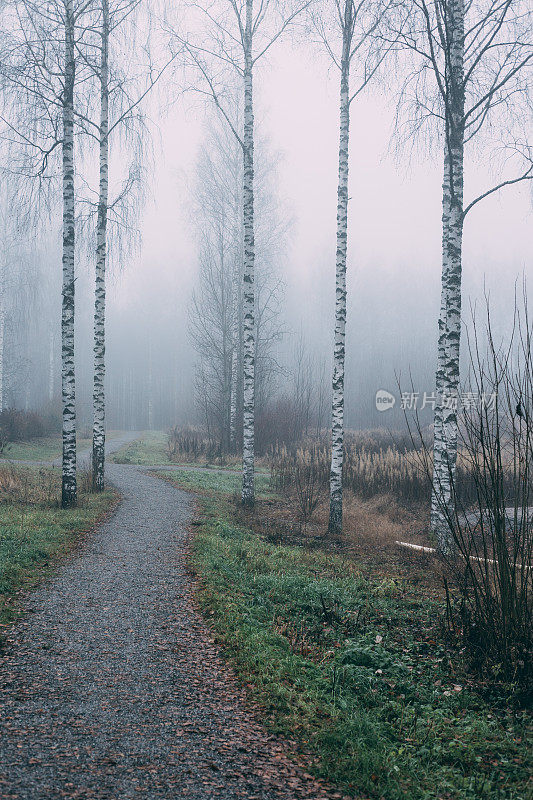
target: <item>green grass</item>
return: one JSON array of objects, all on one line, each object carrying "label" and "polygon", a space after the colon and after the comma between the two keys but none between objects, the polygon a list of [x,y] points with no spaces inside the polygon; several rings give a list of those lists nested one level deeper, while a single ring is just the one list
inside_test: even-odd
[{"label": "green grass", "polygon": [[[0,460],[9,461],[41,461],[45,462],[55,460],[61,457],[62,451],[62,441],[60,435],[32,439],[26,442],[13,442],[8,444],[2,455],[0,455]],[[77,442],[77,446],[79,451],[89,450],[92,446],[92,438],[78,437]],[[112,439],[120,433],[113,431],[106,434],[108,440]]]},{"label": "green grass", "polygon": [[164,432],[156,431],[150,431],[143,434],[141,438],[130,443],[124,446],[110,457],[115,463],[128,464],[136,464],[144,466],[164,465],[169,463],[167,448],[167,437]]},{"label": "green grass", "polygon": [[17,616],[19,590],[29,587],[49,572],[56,558],[69,550],[83,531],[90,530],[115,501],[116,494],[110,490],[97,495],[80,492],[78,508],[62,511],[57,500],[60,477],[58,470],[47,470],[23,467],[11,470],[8,476],[10,486],[9,495],[3,494],[3,501],[0,505],[0,625],[6,625]]},{"label": "green grass", "polygon": [[[242,491],[242,478],[240,474],[223,470],[203,471],[199,469],[193,470],[179,469],[156,472],[157,476],[170,481],[180,488],[197,492],[203,494],[219,494],[223,496],[231,496]],[[270,478],[268,474],[256,473],[255,482],[256,498],[261,499],[275,496],[270,487]]]},{"label": "green grass", "polygon": [[[150,431],[144,433],[141,438],[123,447],[112,456],[112,460],[116,463],[129,464],[135,464],[143,466],[154,466],[158,465],[165,466],[187,466],[187,465],[233,471],[240,471],[240,462],[220,465],[218,460],[210,462],[205,459],[187,461],[186,459],[179,461],[169,459],[167,444],[167,433],[160,431]],[[256,474],[270,475],[270,471],[263,467],[256,468]]]},{"label": "green grass", "polygon": [[251,686],[272,728],[298,742],[310,755],[314,771],[347,792],[360,796],[393,800],[479,800],[483,798],[522,800],[528,796],[527,721],[524,712],[510,710],[502,703],[491,706],[469,685],[455,658],[440,642],[436,622],[441,609],[436,602],[410,594],[392,579],[374,583],[358,572],[353,563],[323,552],[272,544],[230,522],[230,506],[222,500],[203,499],[190,559],[198,580],[200,606],[242,679]]},{"label": "green grass", "polygon": [[[51,461],[60,457],[62,450],[61,438],[58,436],[38,438],[25,442],[17,442],[9,443],[0,458],[4,460],[8,460],[17,461],[21,460],[34,461]],[[80,450],[86,449],[91,446],[91,440],[83,438],[78,440],[77,444]]]}]

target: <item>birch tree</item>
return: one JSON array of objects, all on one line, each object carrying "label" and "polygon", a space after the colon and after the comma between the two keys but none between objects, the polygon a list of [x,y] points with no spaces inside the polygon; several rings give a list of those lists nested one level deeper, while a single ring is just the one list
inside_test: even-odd
[{"label": "birch tree", "polygon": [[[242,233],[242,198],[243,164],[239,144],[226,126],[219,122],[210,128],[198,165],[193,214],[198,231],[200,252],[199,284],[192,298],[189,322],[189,328],[193,344],[200,360],[197,393],[205,415],[209,416],[209,429],[219,436],[221,451],[234,453],[238,448],[238,428],[242,419],[243,393],[240,377],[243,358],[243,341],[239,326],[242,296],[241,273],[243,240]],[[255,207],[259,211],[255,226],[256,264],[255,297],[256,310],[255,317],[256,407],[261,408],[266,383],[275,367],[272,348],[279,334],[278,279],[272,266],[280,259],[286,225],[276,199],[274,182],[275,166],[265,143],[259,141],[257,167],[255,177]]]},{"label": "birch tree", "polygon": [[[94,309],[93,431],[92,452],[92,482],[94,491],[104,490],[106,429],[105,422],[105,347],[106,275],[108,263],[108,227],[110,208],[114,210],[121,205],[126,208],[131,195],[138,189],[138,174],[130,168],[129,176],[111,204],[109,198],[109,175],[110,135],[122,126],[133,122],[140,123],[143,118],[136,112],[137,102],[126,99],[126,108],[123,108],[126,76],[117,68],[110,72],[109,54],[111,33],[124,24],[140,4],[140,0],[132,0],[112,3],[111,8],[108,0],[101,0],[96,50],[98,57],[93,67],[98,81],[100,106],[99,123],[91,125],[93,136],[97,139],[99,152],[98,167],[99,177],[96,222],[96,253]],[[110,123],[110,93],[118,101],[114,119]],[[126,236],[131,232],[131,226],[126,224]],[[115,231],[115,235],[121,236],[122,232]]]},{"label": "birch tree", "polygon": [[62,472],[62,507],[67,508],[77,504],[76,457],[76,426],[74,336],[75,290],[75,205],[74,182],[74,91],[76,71],[75,48],[75,20],[72,0],[65,0],[64,15],[65,44],[62,122],[63,126],[62,151],[63,171],[62,175],[63,193],[63,277],[62,300],[62,385],[63,419],[62,437],[63,443]]},{"label": "birch tree", "polygon": [[[77,504],[76,457],[76,428],[74,338],[75,267],[74,142],[74,113],[76,69],[76,49],[86,7],[78,8],[72,0],[65,0],[42,9],[29,1],[20,4],[16,12],[21,28],[16,32],[21,35],[11,42],[11,62],[4,74],[15,89],[17,97],[26,105],[32,118],[31,132],[38,135],[33,139],[20,127],[8,126],[21,143],[32,151],[31,160],[38,158],[40,177],[45,173],[49,159],[56,147],[61,146],[62,221],[62,302],[61,323],[62,345],[62,479],[61,505],[64,509]],[[42,118],[51,122],[50,127],[43,128]]]},{"label": "birch tree", "polygon": [[246,506],[253,506],[255,500],[254,477],[255,435],[255,304],[254,288],[255,266],[254,210],[254,125],[253,102],[253,29],[260,17],[253,18],[253,0],[246,0],[245,9],[244,30],[242,23],[242,11],[239,20],[239,26],[243,51],[244,109],[244,122],[242,142],[243,148],[243,216],[244,238],[243,299],[243,457],[242,503]]},{"label": "birch tree", "polygon": [[197,384],[199,398],[203,404],[206,423],[211,431],[216,432],[221,452],[228,452],[230,447],[231,403],[231,388],[233,353],[233,292],[232,269],[228,262],[231,256],[223,237],[223,232],[220,228],[213,243],[205,236],[200,248],[200,284],[192,299],[190,317],[190,329],[193,343],[200,359],[200,379]]},{"label": "birch tree", "polygon": [[236,453],[238,448],[237,420],[238,406],[238,385],[239,343],[239,333],[240,327],[239,311],[241,307],[239,300],[240,296],[239,267],[241,260],[239,257],[236,261],[232,271],[232,346],[231,369],[230,400],[230,453]]},{"label": "birch tree", "polygon": [[[391,3],[377,3],[372,0],[334,0],[323,5],[313,16],[314,27],[330,58],[340,74],[340,105],[336,240],[336,277],[334,345],[332,387],[332,416],[329,532],[338,535],[342,530],[343,504],[344,409],[345,352],[346,330],[346,279],[348,232],[348,199],[350,112],[351,105],[376,75],[391,47],[390,43],[379,48],[376,33],[384,18],[390,10]],[[352,68],[356,64],[354,87],[351,86]]]},{"label": "birch tree", "polygon": [[[76,218],[85,226],[96,209],[96,254],[94,366],[93,485],[96,490],[103,489],[105,441],[105,284],[109,247],[109,225],[113,223],[113,241],[123,243],[130,236],[141,184],[142,170],[134,160],[112,200],[109,196],[109,165],[110,139],[114,132],[126,133],[140,145],[141,103],[158,82],[173,59],[171,54],[161,67],[153,63],[146,45],[141,49],[148,59],[134,75],[128,74],[115,62],[110,65],[109,50],[111,34],[128,30],[130,47],[134,42],[132,20],[141,0],[54,0],[43,7],[30,0],[14,0],[2,72],[17,105],[17,112],[4,119],[7,131],[12,135],[13,146],[24,152],[23,173],[36,181],[40,191],[55,186],[54,156],[60,146],[62,151],[63,217],[62,366],[63,429],[63,506],[73,505],[76,501],[75,391],[74,358],[74,263]],[[88,180],[74,181],[74,137],[98,143],[99,156],[97,201],[81,195],[80,182],[90,191]],[[89,214],[75,214],[75,194],[78,200],[76,207],[89,208]],[[93,93],[95,76],[98,83],[98,94]],[[100,109],[94,114],[95,96]]]},{"label": "birch tree", "polygon": [[[192,32],[173,34],[186,54],[188,64],[195,72],[195,89],[211,99],[234,135],[242,151],[243,165],[243,188],[242,199],[243,221],[242,318],[243,354],[243,414],[242,505],[252,507],[255,501],[254,479],[255,469],[255,388],[256,354],[255,327],[256,301],[254,288],[255,277],[254,150],[254,101],[253,82],[257,65],[309,4],[309,0],[303,0],[290,7],[274,0],[268,0],[254,6],[254,0],[225,0],[221,3],[195,4],[188,9],[198,11],[202,37],[200,41]],[[242,127],[238,128],[231,107],[227,105],[228,87],[232,87],[236,75],[242,86]]]},{"label": "birch tree", "polygon": [[[533,157],[520,123],[531,118],[527,108],[533,62],[533,13],[527,4],[510,0],[483,0],[477,3],[467,3],[463,0],[414,0],[409,6],[409,24],[400,35],[403,43],[415,56],[416,66],[404,86],[402,98],[417,129],[431,120],[437,123],[444,154],[442,193],[442,270],[436,378],[436,402],[434,416],[434,454],[431,528],[443,553],[452,551],[449,521],[453,516],[453,490],[456,468],[458,431],[457,416],[461,327],[462,244],[465,218],[479,202],[506,186],[533,179]],[[479,195],[464,204],[464,184],[465,148],[480,145],[485,133],[498,141],[498,149],[505,152],[508,177],[502,174]]]},{"label": "birch tree", "polygon": [[353,0],[346,0],[343,7],[339,7],[339,20],[342,32],[342,49],[340,65],[340,109],[337,210],[336,282],[335,305],[335,329],[332,389],[332,449],[330,483],[330,499],[329,532],[335,534],[342,532],[342,513],[343,507],[342,486],[344,436],[344,388],[345,354],[346,298],[346,274],[348,211],[349,128],[350,120],[350,69],[355,19],[356,15]]},{"label": "birch tree", "polygon": [[[70,0],[54,0],[43,5],[27,0],[19,0],[8,5],[7,32],[2,61],[2,76],[12,98],[9,119],[2,119],[14,147],[20,151],[20,173],[30,178],[39,189],[53,186],[58,176],[62,189],[62,310],[61,314],[62,354],[62,507],[67,508],[77,503],[76,460],[76,415],[74,343],[75,282],[75,134],[78,129],[76,122],[83,119],[85,108],[80,96],[75,95],[76,82],[84,84],[87,74],[82,55],[91,21],[92,1]],[[55,169],[54,156],[60,148],[61,154],[59,174]]]},{"label": "birch tree", "polygon": [[[117,57],[110,61],[110,45],[112,37],[120,54],[126,46],[135,46],[136,18],[139,11],[148,12],[147,4],[136,0],[99,0],[99,4],[93,49],[98,56],[90,61],[99,85],[99,121],[85,120],[88,132],[97,140],[99,153],[99,182],[96,209],[96,251],[94,329],[93,430],[92,464],[93,470],[93,489],[100,492],[104,487],[105,457],[105,326],[106,280],[109,255],[109,224],[113,225],[112,236],[115,247],[124,256],[135,237],[134,222],[142,194],[142,170],[140,166],[144,150],[143,143],[147,135],[142,108],[149,94],[156,86],[173,60],[172,54],[161,65],[153,64],[147,42],[136,53],[145,56],[145,64],[140,57],[138,69],[134,71],[129,64],[123,69]],[[109,183],[110,142],[114,134],[135,143],[128,173],[111,201]]]},{"label": "birch tree", "polygon": [[107,231],[109,196],[109,46],[110,24],[108,0],[102,0],[102,7],[99,82],[100,86],[99,166],[99,190],[97,220],[96,262],[95,277],[93,407],[93,431],[92,454],[93,485],[94,491],[102,491],[104,487],[105,441],[105,311],[106,289]]}]

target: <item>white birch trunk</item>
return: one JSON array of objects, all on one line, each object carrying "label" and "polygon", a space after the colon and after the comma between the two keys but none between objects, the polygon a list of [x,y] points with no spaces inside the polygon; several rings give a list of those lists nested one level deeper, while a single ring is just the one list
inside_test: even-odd
[{"label": "white birch trunk", "polygon": [[242,503],[246,506],[253,506],[255,501],[254,486],[255,368],[255,311],[254,278],[255,245],[254,236],[254,152],[252,71],[253,67],[252,54],[252,22],[253,0],[246,0],[244,91],[244,110],[243,163],[244,167],[243,194],[244,248],[243,294],[243,460]]},{"label": "white birch trunk", "polygon": [[461,322],[461,290],[462,268],[464,137],[464,0],[450,0],[448,8],[449,62],[447,78],[448,110],[446,117],[443,195],[443,233],[441,318],[439,322],[439,348],[436,384],[437,400],[435,411],[433,488],[431,512],[431,526],[441,552],[448,555],[453,549],[453,539],[450,526],[454,518],[453,493],[456,471],[458,434],[457,419]]},{"label": "white birch trunk", "polygon": [[231,367],[230,411],[230,451],[234,454],[237,450],[237,395],[238,373],[238,353],[239,341],[238,318],[238,305],[239,295],[237,279],[239,274],[234,267],[232,286],[232,344]]},{"label": "white birch trunk", "polygon": [[237,454],[242,444],[242,431],[238,431],[238,413],[240,398],[242,391],[242,369],[240,369],[242,362],[242,268],[244,256],[243,246],[244,242],[242,204],[243,181],[239,169],[235,174],[237,179],[234,186],[233,203],[234,220],[233,224],[234,250],[234,258],[232,288],[232,325],[233,345],[231,375],[230,439],[232,452]]},{"label": "white birch trunk", "polygon": [[441,287],[441,301],[438,325],[438,338],[436,384],[436,403],[434,413],[433,479],[433,487],[431,501],[431,527],[438,539],[442,539],[446,524],[445,511],[441,506],[442,490],[441,482],[445,461],[445,443],[443,437],[443,404],[440,399],[444,396],[446,383],[448,284],[447,275],[449,269],[448,254],[448,245],[450,222],[450,166],[447,146],[445,142],[444,155],[444,165],[442,191],[442,264]]},{"label": "white birch trunk", "polygon": [[336,270],[335,332],[332,389],[332,448],[330,482],[330,499],[329,532],[336,535],[342,531],[343,500],[342,480],[343,468],[344,422],[345,336],[346,316],[346,274],[348,207],[349,130],[350,112],[349,83],[351,36],[352,27],[351,23],[352,5],[351,0],[346,0],[345,15],[343,31],[343,50],[341,64],[339,157],[338,176]]},{"label": "white birch trunk", "polygon": [[101,115],[99,137],[99,195],[97,229],[94,329],[94,373],[93,396],[93,490],[98,491],[104,490],[105,450],[105,313],[108,199],[109,145],[109,83],[108,66],[109,44],[109,15],[108,0],[102,0],[102,13],[100,83]]},{"label": "white birch trunk", "polygon": [[76,458],[75,364],[74,359],[74,306],[75,284],[74,262],[75,252],[74,143],[74,98],[75,64],[74,26],[72,0],[65,0],[65,29],[63,115],[63,135],[62,150],[63,172],[63,274],[62,301],[62,398],[63,414],[62,437],[63,442],[62,465],[62,508],[68,508],[77,504]]}]

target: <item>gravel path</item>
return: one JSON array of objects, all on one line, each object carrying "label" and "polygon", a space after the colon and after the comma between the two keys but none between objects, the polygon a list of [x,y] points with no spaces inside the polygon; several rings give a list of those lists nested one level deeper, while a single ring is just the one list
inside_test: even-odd
[{"label": "gravel path", "polygon": [[[110,800],[170,798],[212,798],[258,800],[331,797],[324,788],[287,759],[285,744],[268,735],[246,707],[244,693],[222,660],[190,601],[190,586],[184,566],[187,527],[192,509],[190,496],[134,466],[107,464],[108,476],[124,497],[116,512],[60,569],[52,581],[32,592],[27,599],[27,613],[11,630],[0,664],[0,799],[51,800],[58,798],[94,798]],[[124,442],[113,441],[113,450]]]}]

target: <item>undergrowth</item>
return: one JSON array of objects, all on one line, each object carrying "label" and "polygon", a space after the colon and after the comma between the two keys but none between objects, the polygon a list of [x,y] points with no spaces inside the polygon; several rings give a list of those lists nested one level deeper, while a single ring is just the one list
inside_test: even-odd
[{"label": "undergrowth", "polygon": [[508,707],[503,698],[491,706],[470,681],[457,653],[447,649],[437,625],[442,609],[437,601],[415,593],[393,579],[371,580],[364,576],[353,562],[322,551],[274,544],[232,523],[230,505],[219,499],[202,499],[190,561],[198,580],[197,601],[242,679],[251,685],[273,729],[297,741],[310,757],[316,773],[355,795],[396,800],[425,800],[431,798],[474,800],[482,797],[522,800],[528,795],[527,738],[530,733],[526,712]]}]

